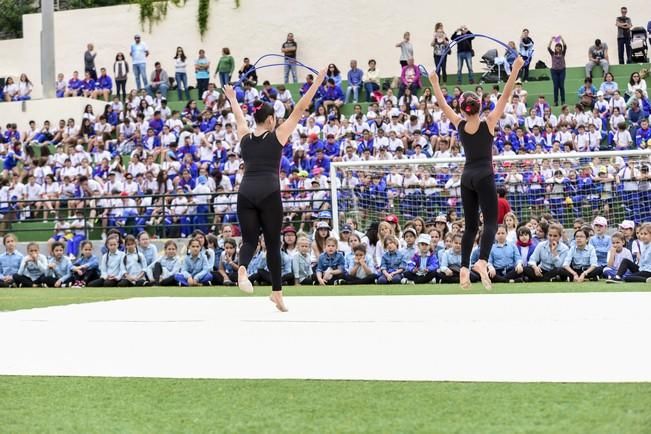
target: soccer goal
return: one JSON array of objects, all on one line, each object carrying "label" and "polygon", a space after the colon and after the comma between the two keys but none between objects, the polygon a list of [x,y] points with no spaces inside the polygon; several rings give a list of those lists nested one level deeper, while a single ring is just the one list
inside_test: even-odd
[{"label": "soccer goal", "polygon": [[[520,221],[547,213],[568,227],[579,217],[589,223],[594,216],[602,215],[615,225],[631,219],[637,223],[651,220],[651,177],[648,172],[651,165],[651,150],[641,150],[579,153],[533,154],[494,157],[494,170],[498,191],[503,188],[513,211]],[[370,222],[383,220],[389,214],[396,214],[402,222],[418,217],[428,221],[441,214],[448,214],[453,219],[462,217],[462,205],[460,197],[460,182],[465,158],[452,158],[355,161],[331,163],[330,184],[332,201],[333,229],[338,232],[340,225],[348,218],[355,218],[362,228],[366,228]]]}]

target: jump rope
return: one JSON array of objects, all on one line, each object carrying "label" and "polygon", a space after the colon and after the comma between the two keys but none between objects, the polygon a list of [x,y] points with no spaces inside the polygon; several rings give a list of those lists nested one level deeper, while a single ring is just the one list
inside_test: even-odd
[{"label": "jump rope", "polygon": [[[295,59],[279,54],[274,54],[270,53],[260,57],[252,64],[253,68],[240,76],[239,80],[232,83],[233,87],[240,87],[249,75],[260,69],[283,66],[290,64],[304,68],[317,75],[319,71]],[[436,67],[437,74],[439,72],[446,57],[457,44],[463,41],[477,37],[488,39],[503,46],[510,53],[518,55],[518,52],[503,42],[488,35],[468,33],[461,36],[453,40],[444,51]],[[266,58],[282,59],[284,63],[275,63],[259,65]],[[428,76],[430,75],[424,65],[420,64],[417,66],[420,72]],[[533,57],[533,52],[526,60],[525,65],[529,64]]]}]

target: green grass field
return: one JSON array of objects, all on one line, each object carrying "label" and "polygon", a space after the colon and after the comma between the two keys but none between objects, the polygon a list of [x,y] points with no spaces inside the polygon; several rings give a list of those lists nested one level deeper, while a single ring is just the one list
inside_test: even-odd
[{"label": "green grass field", "polygon": [[[167,379],[0,376],[0,433],[379,433],[592,433],[651,434],[651,383],[617,384],[411,382],[377,381],[241,380],[189,380]],[[235,288],[213,287],[187,288],[153,288],[0,289],[0,311],[140,297],[172,296],[185,297],[245,296]],[[313,295],[342,296],[352,295],[463,294],[486,294],[476,283],[471,291],[461,291],[457,285],[290,287],[285,291],[290,309],[292,297]],[[651,285],[641,284],[608,285],[601,282],[581,284],[553,283],[518,285],[496,285],[492,293],[526,293],[650,291]],[[270,288],[256,287],[257,296],[267,295]],[[274,363],[271,355],[259,363]]]},{"label": "green grass field", "polygon": [[649,433],[651,428],[651,384],[541,384],[330,381],[121,379],[109,378],[78,378],[0,377],[0,393],[3,403],[0,407],[0,431],[4,433],[280,433],[531,433],[567,434],[574,433],[634,434]]},{"label": "green grass field", "polygon": [[[234,287],[141,287],[137,288],[64,288],[60,289],[46,288],[0,288],[0,312],[60,305],[124,299],[136,297],[200,297],[247,296]],[[366,285],[344,286],[305,286],[285,287],[284,292],[285,296],[289,297],[287,303],[291,303],[291,297],[298,296],[395,295],[418,295],[473,294],[488,293],[476,282],[469,291],[461,290],[458,285]],[[495,294],[520,293],[599,292],[616,292],[651,291],[651,285],[639,284],[608,285],[603,282],[588,282],[581,284],[555,283],[517,284],[496,284],[491,292]],[[265,296],[269,294],[270,287],[255,287],[256,296]]]}]

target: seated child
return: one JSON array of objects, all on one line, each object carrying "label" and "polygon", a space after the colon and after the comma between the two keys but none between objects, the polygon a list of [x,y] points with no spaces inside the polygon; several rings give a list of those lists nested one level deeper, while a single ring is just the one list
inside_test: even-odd
[{"label": "seated child", "polygon": [[431,236],[422,233],[417,239],[418,251],[410,260],[407,265],[408,271],[405,272],[405,278],[417,284],[428,283],[432,282],[436,283],[438,275],[437,271],[439,267],[437,255],[436,253],[430,251],[431,240]]},{"label": "seated child", "polygon": [[392,235],[387,235],[384,240],[384,252],[382,256],[380,267],[380,273],[378,276],[377,283],[381,284],[396,283],[400,283],[404,284],[408,282],[406,278],[403,275],[406,268],[406,262],[404,257],[398,250],[398,241],[396,237]]},{"label": "seated child", "polygon": [[296,243],[297,247],[297,251],[292,260],[292,270],[296,283],[300,285],[313,285],[315,281],[314,278],[314,273],[311,266],[310,251],[310,244],[308,238],[304,236],[298,238]]},{"label": "seated child", "polygon": [[325,241],[325,251],[320,255],[317,263],[316,272],[317,282],[321,285],[332,285],[338,283],[344,276],[344,272],[345,266],[343,254],[337,251],[338,242],[336,238],[332,237],[328,237]]},{"label": "seated child", "polygon": [[39,244],[32,242],[27,245],[27,255],[22,258],[18,272],[13,276],[13,280],[18,287],[36,287],[44,284],[44,279],[48,270],[48,265],[47,258],[40,253]]},{"label": "seated child", "polygon": [[150,266],[147,272],[148,278],[150,282],[155,285],[166,286],[173,286],[178,285],[174,275],[181,273],[182,261],[177,254],[177,244],[172,240],[168,240],[164,246],[164,255],[156,259]]},{"label": "seated child", "polygon": [[507,283],[522,282],[523,272],[524,268],[522,262],[518,249],[512,244],[507,242],[508,231],[506,225],[498,225],[496,236],[496,240],[491,249],[488,261],[488,269],[490,278],[494,282]]},{"label": "seated child", "polygon": [[0,254],[0,287],[5,287],[14,286],[15,284],[13,276],[18,273],[23,257],[21,253],[16,250],[16,244],[17,240],[14,234],[6,234],[3,238],[3,243],[5,247],[5,253]]},{"label": "seated child", "polygon": [[91,241],[86,240],[81,242],[80,247],[80,256],[73,262],[71,270],[71,276],[67,283],[73,287],[85,287],[90,282],[99,278],[99,263],[97,258],[93,254],[93,246]]},{"label": "seated child", "polygon": [[107,250],[100,258],[99,263],[100,276],[99,278],[88,283],[88,287],[113,287],[117,286],[119,281],[123,278],[126,272],[124,261],[125,254],[118,249],[119,243],[119,236],[114,234],[107,236],[106,244],[105,246]]}]

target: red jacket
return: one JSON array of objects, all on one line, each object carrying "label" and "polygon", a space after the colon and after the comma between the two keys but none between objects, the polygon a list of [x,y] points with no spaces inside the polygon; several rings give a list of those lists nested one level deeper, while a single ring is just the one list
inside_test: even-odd
[{"label": "red jacket", "polygon": [[507,213],[511,212],[511,208],[509,202],[504,198],[499,197],[498,200],[498,213],[497,220],[498,224],[502,224],[503,222],[504,217]]}]

